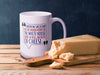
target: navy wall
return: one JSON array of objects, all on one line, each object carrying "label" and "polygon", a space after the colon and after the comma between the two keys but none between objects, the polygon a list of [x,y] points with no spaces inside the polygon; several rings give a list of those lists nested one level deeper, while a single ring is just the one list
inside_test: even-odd
[{"label": "navy wall", "polygon": [[[62,18],[65,22],[67,30],[68,36],[71,36],[83,34],[91,34],[100,37],[100,0],[0,0],[0,44],[19,44],[19,13],[25,11],[47,11],[52,12],[54,17],[57,17],[55,16]],[[63,34],[62,28],[60,24],[60,23],[57,22],[53,24],[53,39],[57,39],[62,38]]]}]

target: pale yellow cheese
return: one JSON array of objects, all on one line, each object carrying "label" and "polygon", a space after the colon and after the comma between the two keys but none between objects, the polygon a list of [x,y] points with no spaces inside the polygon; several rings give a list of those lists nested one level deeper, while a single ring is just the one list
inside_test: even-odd
[{"label": "pale yellow cheese", "polygon": [[86,34],[88,35],[83,35],[71,37],[62,39],[60,39],[52,41],[52,45],[50,50],[48,54],[49,54],[49,56],[53,58],[53,59],[58,58],[61,53],[63,53],[70,52],[75,54],[76,55],[84,55],[93,54],[97,54],[99,50],[100,39],[94,36],[90,35]]},{"label": "pale yellow cheese", "polygon": [[63,59],[67,61],[69,61],[73,59],[74,55],[75,54],[69,52],[67,53],[63,53],[59,55],[59,58]]},{"label": "pale yellow cheese", "polygon": [[57,62],[54,62],[50,65],[48,66],[53,69],[58,69],[62,68],[62,64]]}]

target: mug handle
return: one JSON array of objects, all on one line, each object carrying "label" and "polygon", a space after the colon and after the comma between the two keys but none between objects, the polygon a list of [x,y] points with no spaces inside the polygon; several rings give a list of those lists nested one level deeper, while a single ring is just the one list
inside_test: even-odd
[{"label": "mug handle", "polygon": [[55,17],[53,18],[52,19],[52,23],[56,22],[57,21],[61,23],[63,28],[63,34],[64,32],[63,37],[64,38],[66,38],[66,27],[64,21],[62,19]]}]

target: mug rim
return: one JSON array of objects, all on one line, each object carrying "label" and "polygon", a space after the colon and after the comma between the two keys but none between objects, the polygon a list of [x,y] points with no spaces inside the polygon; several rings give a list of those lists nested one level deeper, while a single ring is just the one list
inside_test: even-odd
[{"label": "mug rim", "polygon": [[26,16],[30,16],[34,17],[38,16],[42,17],[41,16],[43,17],[44,16],[51,16],[52,14],[52,13],[44,11],[27,11],[25,12],[21,12],[20,15]]}]

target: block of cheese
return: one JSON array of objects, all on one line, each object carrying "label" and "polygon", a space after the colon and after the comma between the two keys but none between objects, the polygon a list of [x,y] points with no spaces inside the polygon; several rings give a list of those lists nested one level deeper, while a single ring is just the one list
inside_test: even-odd
[{"label": "block of cheese", "polygon": [[63,59],[67,61],[69,61],[73,59],[74,55],[75,54],[69,52],[67,53],[63,53],[59,55],[59,58]]},{"label": "block of cheese", "polygon": [[58,58],[61,53],[63,53],[70,52],[75,54],[76,55],[84,55],[93,54],[97,54],[99,52],[99,48],[100,40],[99,38],[91,35],[85,34],[87,35],[81,35],[67,38],[61,39],[56,40],[52,41],[52,45],[50,50],[49,53],[48,53],[51,58],[52,56],[52,59]]},{"label": "block of cheese", "polygon": [[62,68],[62,64],[57,62],[54,62],[50,65],[48,66],[53,69],[58,69]]}]

